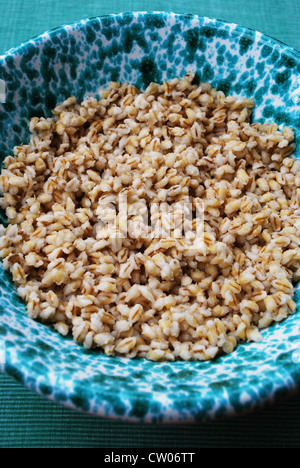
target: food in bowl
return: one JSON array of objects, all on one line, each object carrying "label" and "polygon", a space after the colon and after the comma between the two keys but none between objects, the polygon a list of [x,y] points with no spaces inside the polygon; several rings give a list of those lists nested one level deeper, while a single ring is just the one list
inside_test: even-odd
[{"label": "food in bowl", "polygon": [[99,100],[89,96],[80,103],[72,96],[55,108],[51,118],[32,118],[30,124],[31,138],[29,143],[14,148],[14,156],[6,157],[0,179],[1,205],[6,211],[8,225],[1,228],[1,255],[5,269],[10,270],[19,295],[25,300],[29,316],[52,324],[61,335],[70,334],[86,348],[98,348],[108,355],[138,356],[153,360],[209,360],[223,353],[231,353],[240,342],[261,340],[261,329],[292,314],[297,306],[293,300],[294,284],[300,277],[299,219],[300,163],[292,156],[294,149],[292,128],[281,129],[275,124],[251,123],[252,99],[227,96],[207,83],[197,83],[193,74],[187,74],[183,79],[175,78],[162,84],[151,83],[144,92],[129,84],[112,83]]}]

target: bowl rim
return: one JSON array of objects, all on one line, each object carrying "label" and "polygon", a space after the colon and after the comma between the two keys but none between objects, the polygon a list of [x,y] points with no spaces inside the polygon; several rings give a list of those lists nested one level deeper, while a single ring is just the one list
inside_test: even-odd
[{"label": "bowl rim", "polygon": [[43,36],[47,35],[51,36],[52,34],[57,32],[61,29],[68,27],[74,27],[83,23],[99,19],[111,18],[123,15],[135,14],[148,15],[158,15],[162,14],[190,18],[203,19],[210,22],[214,21],[217,23],[221,23],[229,26],[233,26],[236,30],[240,30],[247,34],[247,31],[259,34],[261,40],[267,39],[287,48],[287,52],[294,54],[300,59],[300,48],[299,50],[278,39],[277,39],[270,35],[254,29],[254,28],[237,23],[211,16],[163,10],[126,10],[121,12],[88,17],[77,20],[67,23],[63,23],[57,26],[52,27],[41,33],[35,34],[23,42],[4,51],[4,53],[0,54],[0,61],[9,55],[13,55],[32,42],[43,38]]},{"label": "bowl rim", "polygon": [[[271,43],[275,47],[279,47],[284,48],[285,53],[292,55],[300,62],[300,51],[273,37],[249,27],[228,21],[203,15],[160,10],[156,11],[146,10],[134,10],[89,17],[85,18],[51,28],[42,33],[35,35],[18,45],[10,48],[0,56],[0,65],[8,56],[15,55],[20,55],[28,45],[33,43],[36,45],[45,38],[51,37],[68,27],[73,28],[92,21],[118,17],[125,15],[173,15],[180,18],[193,18],[206,21],[209,23],[214,22],[215,26],[222,25],[231,26],[244,34],[254,33],[258,35],[259,41]],[[294,372],[287,375],[292,378],[292,382],[285,381],[285,385],[279,385],[283,384],[282,379],[275,380],[278,384],[278,391],[275,396],[270,393],[263,398],[254,402],[253,406],[242,405],[238,411],[228,407],[225,416],[233,416],[250,411],[256,408],[277,400],[284,395],[291,394],[300,389],[300,370]],[[0,362],[0,369],[17,380],[23,383],[29,390],[33,390],[58,404],[55,400],[41,392],[39,392],[34,382],[28,383],[24,382],[23,376],[19,374],[19,370],[13,363],[3,363]],[[108,417],[107,414],[91,411],[83,411],[83,412],[112,419],[123,420],[129,422],[153,422],[146,420],[140,420],[136,418],[131,418],[127,416],[123,418],[113,412]],[[180,421],[176,419],[169,420],[167,410],[163,414],[164,418],[159,422],[164,424],[175,423],[195,423],[193,416],[188,416],[183,420]],[[60,402],[59,403],[76,410],[81,411],[81,409],[75,404]],[[186,398],[195,402],[199,400],[193,393],[193,396],[187,396]],[[145,394],[142,396],[148,398],[153,402],[153,396]],[[210,415],[207,419],[218,419],[217,415]],[[60,387],[56,387],[57,382],[50,385],[59,391]],[[103,390],[102,395],[108,394],[108,390]],[[29,366],[26,370],[31,370]],[[222,416],[224,419],[224,412]]]}]

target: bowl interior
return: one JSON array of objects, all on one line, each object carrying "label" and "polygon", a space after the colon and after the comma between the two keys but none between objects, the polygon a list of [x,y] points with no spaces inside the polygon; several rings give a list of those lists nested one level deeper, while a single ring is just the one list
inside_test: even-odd
[{"label": "bowl interior", "polygon": [[[175,77],[182,77],[189,71],[195,72],[197,81],[206,81],[227,94],[251,97],[255,102],[253,120],[274,122],[295,128],[297,149],[295,155],[300,157],[300,53],[271,38],[243,27],[208,18],[163,12],[152,13],[136,12],[89,19],[52,30],[23,44],[0,57],[0,79],[5,88],[5,102],[0,103],[0,150],[1,158],[11,153],[14,146],[26,142],[28,138],[28,120],[34,116],[50,116],[54,106],[73,94],[79,100],[88,95],[95,96],[112,81],[131,82],[143,90],[152,81],[160,82]],[[30,388],[68,406],[99,415],[133,421],[156,422],[193,422],[240,412],[252,408],[294,389],[299,385],[300,373],[297,361],[299,326],[299,290],[296,294],[297,312],[286,320],[263,331],[264,340],[260,343],[246,343],[238,347],[232,354],[220,357],[210,362],[155,363],[141,359],[129,360],[125,358],[107,357],[98,352],[85,350],[69,338],[63,338],[49,326],[33,321],[27,317],[24,303],[17,295],[9,274],[0,265],[0,334],[5,350],[2,368],[19,379]]]}]

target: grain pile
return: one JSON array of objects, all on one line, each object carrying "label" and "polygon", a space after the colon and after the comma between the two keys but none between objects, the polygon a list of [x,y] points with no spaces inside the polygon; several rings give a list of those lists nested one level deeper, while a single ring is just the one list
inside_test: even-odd
[{"label": "grain pile", "polygon": [[[293,131],[287,127],[281,130],[274,124],[250,123],[253,101],[226,96],[205,83],[194,84],[192,74],[182,78],[160,84],[153,83],[143,92],[128,84],[112,83],[99,100],[89,97],[79,104],[73,96],[54,109],[52,118],[33,118],[30,123],[31,139],[29,144],[16,147],[14,156],[6,157],[0,178],[1,205],[6,211],[8,226],[1,226],[0,253],[5,268],[10,270],[19,295],[26,301],[29,316],[51,324],[63,335],[70,334],[86,348],[100,348],[108,355],[141,356],[151,360],[208,360],[223,352],[230,353],[242,340],[261,340],[260,329],[282,320],[295,311],[294,284],[300,279],[299,217],[300,184],[299,163],[293,156]],[[193,216],[187,219],[183,232],[181,223],[188,205]]]}]

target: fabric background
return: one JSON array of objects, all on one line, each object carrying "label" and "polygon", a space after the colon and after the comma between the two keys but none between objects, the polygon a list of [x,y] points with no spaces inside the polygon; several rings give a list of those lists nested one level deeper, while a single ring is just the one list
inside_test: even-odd
[{"label": "fabric background", "polygon": [[[69,410],[29,391],[9,376],[0,374],[0,447],[5,448],[175,448],[233,448],[242,447],[269,448],[300,448],[300,393],[248,414],[220,421],[215,421],[203,424],[162,426],[131,424],[103,419]],[[191,13],[212,17],[240,24],[258,30],[300,50],[300,0],[192,0],[188,3],[182,0],[111,0],[107,3],[103,0],[51,0],[0,0],[0,54],[26,40],[51,28],[85,18],[124,11],[169,11]]]}]

